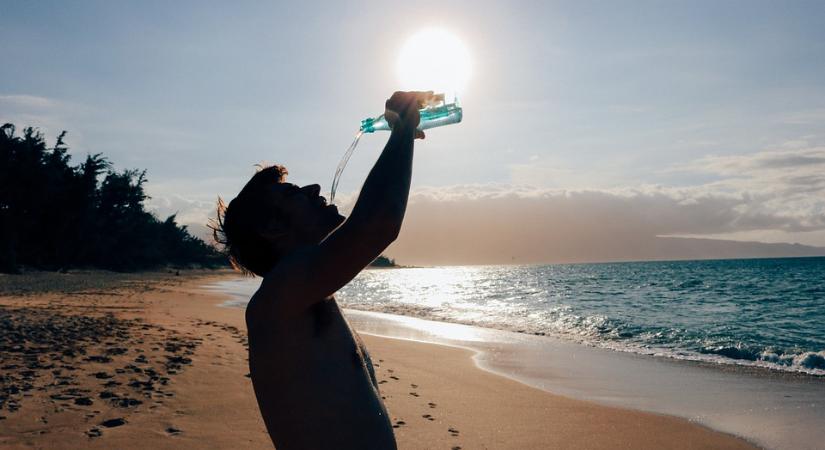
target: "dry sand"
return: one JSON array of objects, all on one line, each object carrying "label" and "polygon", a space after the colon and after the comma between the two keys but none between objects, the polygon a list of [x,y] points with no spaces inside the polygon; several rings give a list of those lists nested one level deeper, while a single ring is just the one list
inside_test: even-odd
[{"label": "dry sand", "polygon": [[[197,287],[211,279],[237,276],[229,273],[198,272],[125,275],[95,272],[70,274],[0,275],[0,448],[272,448],[256,404],[247,371],[243,310],[215,306],[224,299]],[[400,448],[474,449],[479,448],[653,449],[710,448],[754,448],[744,441],[677,418],[603,406],[553,395],[476,368],[468,350],[364,335],[375,365],[381,389],[391,416]]]}]

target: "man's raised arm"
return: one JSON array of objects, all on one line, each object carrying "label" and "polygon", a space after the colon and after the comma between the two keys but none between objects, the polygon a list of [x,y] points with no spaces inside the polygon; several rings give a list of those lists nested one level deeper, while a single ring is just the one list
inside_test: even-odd
[{"label": "man's raised arm", "polygon": [[414,138],[424,138],[424,133],[418,130],[420,105],[433,93],[407,92],[396,92],[386,103],[385,117],[392,127],[391,135],[383,151],[366,179],[350,217],[336,230],[321,243],[296,253],[295,258],[289,258],[271,274],[284,291],[297,298],[304,298],[310,301],[318,301],[334,293],[353,278],[397,238],[405,215],[411,180]]}]

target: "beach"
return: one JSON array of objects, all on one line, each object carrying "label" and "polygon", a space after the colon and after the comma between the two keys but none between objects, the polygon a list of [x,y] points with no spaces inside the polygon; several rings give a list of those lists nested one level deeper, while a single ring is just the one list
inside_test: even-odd
[{"label": "beach", "polygon": [[[227,296],[205,290],[202,285],[238,277],[233,273],[196,272],[125,275],[92,273],[3,276],[0,303],[4,325],[2,333],[3,407],[0,411],[0,447],[14,448],[272,448],[259,413],[248,375],[243,309],[220,306]],[[376,372],[401,448],[754,448],[744,440],[674,417],[600,405],[549,393],[476,367],[472,350],[365,334],[364,339],[376,364]]]}]

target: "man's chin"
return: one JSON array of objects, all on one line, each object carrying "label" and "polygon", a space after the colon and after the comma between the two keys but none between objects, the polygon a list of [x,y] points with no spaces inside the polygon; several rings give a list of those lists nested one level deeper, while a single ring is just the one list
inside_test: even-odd
[{"label": "man's chin", "polygon": [[330,213],[329,218],[330,216],[330,222],[333,226],[333,229],[339,227],[346,219],[346,217],[340,214],[336,206],[334,205],[328,205],[327,208]]},{"label": "man's chin", "polygon": [[322,239],[329,235],[343,223],[346,219],[346,217],[340,214],[336,210],[334,214],[329,214],[327,222],[322,231]]}]

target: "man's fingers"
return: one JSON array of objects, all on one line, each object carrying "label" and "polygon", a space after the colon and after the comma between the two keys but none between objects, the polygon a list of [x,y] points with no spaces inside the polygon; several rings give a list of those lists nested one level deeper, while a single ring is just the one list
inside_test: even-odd
[{"label": "man's fingers", "polygon": [[400,119],[400,115],[394,110],[388,107],[387,108],[384,115],[384,116],[388,123],[393,124],[397,123]]},{"label": "man's fingers", "polygon": [[414,93],[416,97],[419,109],[425,106],[430,103],[434,100],[436,96],[435,96],[433,91],[419,91]]},{"label": "man's fingers", "polygon": [[387,109],[392,109],[397,111],[410,109],[415,105],[419,110],[434,100],[438,101],[440,96],[436,96],[433,91],[412,91],[408,92],[400,91],[396,91],[387,101],[385,105]]},{"label": "man's fingers", "polygon": [[[392,127],[402,121],[411,128],[419,126],[420,121],[419,110],[427,106],[433,105],[443,98],[443,96],[435,95],[433,91],[417,91],[407,92],[397,91],[387,101],[385,105],[385,117]],[[416,130],[414,136],[417,139],[425,139],[425,134],[420,130]]]},{"label": "man's fingers", "polygon": [[385,105],[386,109],[395,111],[399,113],[405,113],[413,109],[421,109],[418,105],[420,102],[419,97],[416,93],[402,92],[399,91],[394,93],[387,101]]}]

